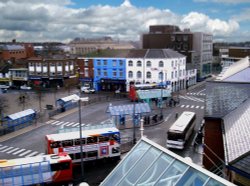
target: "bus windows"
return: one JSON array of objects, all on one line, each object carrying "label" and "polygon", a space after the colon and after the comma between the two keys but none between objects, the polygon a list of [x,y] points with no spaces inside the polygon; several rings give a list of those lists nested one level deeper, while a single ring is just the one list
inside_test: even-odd
[{"label": "bus windows", "polygon": [[64,140],[66,141],[62,141],[62,146],[65,147],[72,146],[73,145],[73,141],[71,140]]},{"label": "bus windows", "polygon": [[61,147],[61,142],[53,142],[50,144],[51,148],[57,148]]},{"label": "bus windows", "polygon": [[68,162],[58,162],[60,163],[51,164],[51,171],[66,170],[70,168],[70,163]]},{"label": "bus windows", "polygon": [[110,140],[111,139],[118,141],[119,141],[119,135],[117,134],[113,134],[110,136]]},{"label": "bus windows", "polygon": [[105,136],[99,136],[99,142],[108,142],[109,141],[109,137]]},{"label": "bus windows", "polygon": [[[78,145],[76,146],[81,145],[80,140],[81,139],[76,139],[75,141],[75,145]],[[83,140],[82,138],[82,145],[84,145],[86,143],[84,138]]]},{"label": "bus windows", "polygon": [[95,137],[88,137],[87,140],[87,144],[92,144],[97,142],[97,137],[93,136]]}]

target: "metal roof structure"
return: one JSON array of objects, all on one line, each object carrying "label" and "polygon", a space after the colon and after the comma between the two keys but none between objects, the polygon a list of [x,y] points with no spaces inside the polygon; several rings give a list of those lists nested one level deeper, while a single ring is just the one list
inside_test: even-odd
[{"label": "metal roof structure", "polygon": [[231,112],[223,118],[224,124],[224,149],[226,162],[231,166],[232,166],[246,173],[250,176],[250,153],[249,155],[250,149],[250,140],[249,136],[250,132],[250,101],[249,99],[246,101],[233,111]]},{"label": "metal roof structure", "polygon": [[137,94],[140,99],[149,99],[156,98],[167,97],[171,97],[171,92],[170,90],[162,89],[152,89],[150,90],[137,90]]},{"label": "metal roof structure", "polygon": [[214,174],[191,162],[190,160],[183,158],[169,150],[164,148],[163,147],[144,137],[141,138],[141,139],[133,148],[106,178],[100,185],[103,186],[111,186],[109,185],[121,186],[125,185],[128,186],[132,186],[136,185],[141,186],[147,185],[154,186],[164,186],[168,185],[175,186],[191,185],[204,186],[230,186],[234,184]]},{"label": "metal roof structure", "polygon": [[113,116],[129,115],[138,114],[143,114],[151,112],[151,111],[150,107],[148,103],[136,103],[138,104],[121,105],[115,106],[109,105],[108,108],[107,112],[108,112]]},{"label": "metal roof structure", "polygon": [[64,102],[72,101],[76,101],[80,99],[80,97],[78,95],[74,94],[72,95],[58,99],[58,100],[62,100]]},{"label": "metal roof structure", "polygon": [[16,113],[6,116],[6,118],[8,118],[12,120],[20,119],[20,118],[30,115],[37,113],[32,109],[28,109],[17,113]]}]

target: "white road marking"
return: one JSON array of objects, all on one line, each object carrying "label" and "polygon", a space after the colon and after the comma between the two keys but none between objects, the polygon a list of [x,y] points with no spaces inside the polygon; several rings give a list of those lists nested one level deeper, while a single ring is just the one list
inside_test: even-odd
[{"label": "white road marking", "polygon": [[5,153],[9,154],[19,149],[20,148],[15,148],[11,150]]},{"label": "white road marking", "polygon": [[14,148],[15,147],[9,147],[5,149],[0,152],[5,152]]},{"label": "white road marking", "polygon": [[26,150],[27,149],[19,149],[21,150],[17,151],[14,153],[12,154],[14,155],[18,154]]},{"label": "white road marking", "polygon": [[36,151],[24,157],[30,157],[36,155],[34,154],[38,154],[38,152]]},{"label": "white road marking", "polygon": [[23,156],[31,152],[32,152],[32,150],[28,150],[26,151],[21,154],[19,154],[19,156]]}]

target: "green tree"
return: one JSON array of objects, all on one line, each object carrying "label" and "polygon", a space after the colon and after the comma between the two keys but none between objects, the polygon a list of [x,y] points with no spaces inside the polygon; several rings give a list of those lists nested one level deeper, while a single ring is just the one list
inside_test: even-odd
[{"label": "green tree", "polygon": [[7,99],[3,96],[1,94],[0,99],[0,122],[2,125],[2,121],[4,113],[7,111],[8,107],[8,103]]}]

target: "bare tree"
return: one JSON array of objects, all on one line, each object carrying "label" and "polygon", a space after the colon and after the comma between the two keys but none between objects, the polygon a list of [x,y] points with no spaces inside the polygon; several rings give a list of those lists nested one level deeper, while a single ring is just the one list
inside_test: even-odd
[{"label": "bare tree", "polygon": [[1,94],[0,99],[0,123],[2,126],[2,121],[4,113],[7,111],[8,107],[8,103],[7,99],[3,96]]}]

